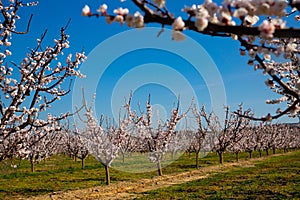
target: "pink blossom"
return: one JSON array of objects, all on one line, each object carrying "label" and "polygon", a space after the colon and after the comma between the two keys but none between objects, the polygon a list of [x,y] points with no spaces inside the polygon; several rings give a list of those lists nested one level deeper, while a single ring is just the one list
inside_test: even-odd
[{"label": "pink blossom", "polygon": [[272,38],[273,36],[274,31],[275,33],[275,27],[273,23],[268,20],[264,20],[260,26],[259,27],[259,31],[260,31],[262,36],[266,38]]}]

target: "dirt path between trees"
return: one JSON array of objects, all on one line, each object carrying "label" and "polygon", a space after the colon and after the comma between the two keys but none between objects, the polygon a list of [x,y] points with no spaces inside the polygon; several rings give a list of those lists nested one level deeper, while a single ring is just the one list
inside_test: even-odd
[{"label": "dirt path between trees", "polygon": [[[90,188],[71,191],[63,192],[55,192],[50,194],[34,197],[28,198],[34,200],[67,200],[82,199],[86,200],[99,199],[105,199],[109,200],[114,199],[132,199],[143,196],[143,192],[153,190],[187,182],[200,179],[203,179],[217,173],[222,173],[230,171],[234,167],[253,167],[256,162],[263,159],[271,157],[270,155],[269,157],[257,158],[248,160],[240,161],[237,163],[226,163],[222,165],[218,165],[210,166],[187,172],[179,173],[177,174],[165,175],[161,177],[155,177],[151,179],[142,179],[132,182],[121,182],[107,186],[99,186]],[[273,156],[278,156],[283,154],[277,154]]]}]

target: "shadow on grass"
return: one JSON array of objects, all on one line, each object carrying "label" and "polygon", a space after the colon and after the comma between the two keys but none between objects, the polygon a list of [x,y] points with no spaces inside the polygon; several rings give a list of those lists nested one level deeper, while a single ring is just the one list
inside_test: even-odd
[{"label": "shadow on grass", "polygon": [[21,196],[26,197],[35,196],[40,194],[44,194],[51,193],[55,191],[54,189],[40,188],[19,188],[13,191],[1,190],[0,188],[0,199],[14,199],[13,196],[18,197],[16,196]]}]

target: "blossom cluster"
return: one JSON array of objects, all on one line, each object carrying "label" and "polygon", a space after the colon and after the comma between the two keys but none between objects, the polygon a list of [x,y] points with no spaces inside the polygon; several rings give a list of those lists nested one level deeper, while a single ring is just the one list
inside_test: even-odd
[{"label": "blossom cluster", "polygon": [[113,10],[113,14],[115,15],[109,15],[107,11],[108,7],[106,4],[103,4],[97,9],[97,13],[93,13],[88,5],[85,5],[83,9],[82,10],[82,15],[85,16],[91,17],[92,16],[105,16],[106,20],[106,21],[108,24],[112,24],[114,22],[121,23],[119,24],[123,25],[125,21],[127,25],[129,27],[141,28],[144,27],[144,19],[143,15],[139,12],[138,11],[133,14],[129,14],[129,9],[120,7],[116,9]]},{"label": "blossom cluster", "polygon": [[[219,5],[211,0],[205,0],[203,4],[194,4],[191,6],[186,6],[181,10],[189,15],[189,20],[182,20],[181,15],[174,20],[172,26],[174,31],[173,36],[173,40],[183,40],[184,36],[180,32],[186,29],[191,29],[190,25],[185,25],[187,21],[190,24],[191,19],[194,19],[194,25],[199,32],[204,31],[210,23],[224,25],[234,26],[239,22],[236,20],[241,20],[242,25],[249,27],[255,25],[259,20],[259,16],[263,15],[266,16],[271,16],[282,17],[286,15],[288,4],[286,0],[282,0],[270,1],[266,0],[262,1],[254,0],[244,1],[228,0]],[[104,4],[98,8],[96,13],[93,13],[88,5],[85,5],[82,11],[82,16],[105,16],[107,23],[117,22],[121,24],[126,22],[129,27],[134,27],[139,28],[144,27],[144,17],[139,11],[134,14],[129,14],[129,9],[121,7],[113,10],[114,15],[109,15],[107,12],[108,6]],[[164,10],[166,10],[166,0],[155,0],[152,2],[135,0],[134,3],[139,6],[143,6],[150,14],[157,13],[157,15],[167,16],[170,17]],[[271,37],[274,32],[275,28],[284,28],[284,23],[275,24],[266,20],[259,25],[262,36]],[[150,10],[146,5],[148,4],[154,6],[155,4],[156,10]]]},{"label": "blossom cluster", "polygon": [[[244,26],[250,27],[256,24],[259,20],[259,16],[263,15],[268,16],[284,17],[287,13],[286,9],[288,4],[285,0],[271,1],[255,1],[257,0],[249,1],[224,1],[222,5],[218,6],[217,4],[210,0],[206,0],[203,4],[189,6],[185,6],[182,11],[187,13],[190,17],[194,19],[194,24],[197,30],[197,31],[201,32],[205,30],[210,23],[230,26],[234,26],[239,22],[236,20],[241,20],[241,24]],[[262,36],[272,38],[275,28],[280,29],[285,28],[285,22],[275,20],[271,21],[265,20],[258,26]],[[173,30],[179,30],[176,29],[177,25],[181,25],[181,30],[184,30],[185,25],[180,16],[174,20],[173,26]]]}]

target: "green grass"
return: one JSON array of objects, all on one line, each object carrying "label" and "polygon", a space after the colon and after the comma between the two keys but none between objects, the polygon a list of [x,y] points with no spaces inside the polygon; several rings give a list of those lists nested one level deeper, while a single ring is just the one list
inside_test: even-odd
[{"label": "green grass", "polygon": [[[105,185],[105,172],[104,167],[91,156],[88,157],[85,162],[85,168],[81,170],[81,163],[79,159],[77,162],[67,156],[59,155],[41,162],[35,166],[36,171],[32,173],[30,170],[30,163],[26,160],[18,161],[17,159],[15,162],[18,166],[15,170],[9,166],[5,166],[0,162],[0,199],[8,199],[24,196],[26,197],[35,195],[39,195],[56,191],[64,191],[85,188],[102,185]],[[114,183],[120,181],[132,181],[144,178],[151,178],[157,176],[157,172],[153,171],[141,173],[131,173],[118,170],[111,168],[110,172],[111,178],[111,182]],[[165,174],[174,173],[195,169],[191,162],[193,162],[193,157],[187,158],[184,156],[162,170]],[[181,167],[186,164],[185,168]],[[127,161],[128,157],[124,160]]]},{"label": "green grass", "polygon": [[211,176],[205,179],[190,182],[157,190],[146,192],[144,197],[139,199],[300,199],[300,152],[298,151],[276,157],[271,157],[261,161],[257,161],[254,166],[239,167],[235,167],[228,172],[219,173]]},{"label": "green grass", "polygon": [[[0,163],[0,199],[10,199],[20,197],[20,196],[25,197],[50,193],[56,191],[65,191],[91,187],[105,184],[105,171],[102,165],[99,163],[90,155],[86,160],[86,165],[84,169],[81,169],[81,163],[79,159],[77,162],[67,156],[61,155],[56,155],[36,165],[36,172],[30,172],[30,163],[25,160],[20,161],[16,159],[15,163],[19,166],[15,169],[13,169]],[[193,170],[195,169],[195,154],[183,154],[179,159],[162,169],[164,174],[169,174]],[[113,169],[111,169],[111,180],[112,184],[121,181],[133,181],[144,178],[151,178],[157,176],[157,171],[138,173],[131,173]],[[218,156],[214,153],[210,153],[205,157],[200,159],[200,166],[202,167],[214,165],[218,164]],[[235,162],[235,155],[229,154],[225,154],[224,162]],[[240,158],[241,160],[248,159],[248,153],[241,153]],[[145,163],[138,161],[135,166],[135,168],[145,165]],[[125,162],[139,155],[134,155],[131,157],[125,157]],[[116,160],[115,165],[121,165],[121,160]],[[253,157],[258,157],[258,153],[254,152]],[[299,168],[299,165],[292,169]],[[289,169],[290,165],[285,167]]]}]

